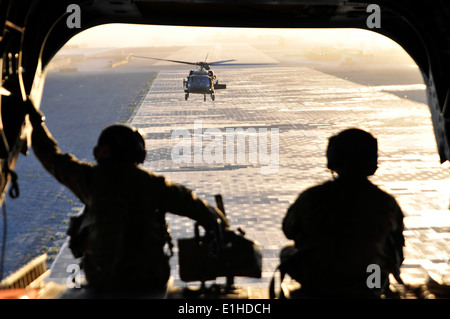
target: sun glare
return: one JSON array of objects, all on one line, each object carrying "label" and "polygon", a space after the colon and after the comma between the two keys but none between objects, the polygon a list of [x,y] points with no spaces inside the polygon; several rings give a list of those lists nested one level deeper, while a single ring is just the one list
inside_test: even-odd
[{"label": "sun glare", "polygon": [[386,49],[399,47],[396,43],[386,37],[371,31],[356,29],[275,29],[249,28],[232,28],[192,27],[141,25],[117,24],[109,24],[88,29],[71,39],[68,44],[90,47],[134,47],[213,44],[224,42],[263,42],[276,41],[291,45],[306,46],[310,45],[348,47],[361,47],[367,50],[374,49]]}]

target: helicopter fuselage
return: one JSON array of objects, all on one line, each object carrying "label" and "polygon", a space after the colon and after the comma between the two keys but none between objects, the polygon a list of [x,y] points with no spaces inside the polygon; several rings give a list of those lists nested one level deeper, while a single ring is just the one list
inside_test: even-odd
[{"label": "helicopter fuselage", "polygon": [[206,94],[210,94],[213,101],[216,99],[214,93],[215,89],[226,89],[226,84],[219,84],[217,78],[215,74],[210,68],[211,65],[231,65],[229,64],[223,64],[229,62],[236,61],[234,59],[224,60],[212,62],[206,62],[207,55],[204,62],[191,62],[174,60],[164,59],[142,56],[136,56],[131,53],[129,57],[134,57],[143,58],[162,61],[167,61],[175,63],[179,63],[193,65],[197,66],[199,68],[196,70],[190,70],[189,74],[183,81],[183,85],[185,93],[185,100],[188,100],[189,94],[191,93],[204,95],[204,101],[206,101]]},{"label": "helicopter fuselage", "polygon": [[210,94],[214,93],[214,85],[213,78],[209,75],[207,71],[191,71],[189,77],[188,75],[187,80],[185,83],[185,92],[194,93],[206,94]]},{"label": "helicopter fuselage", "polygon": [[215,98],[214,94],[215,90],[215,85],[219,86],[219,88],[225,88],[225,85],[219,85],[216,76],[212,70],[204,70],[203,68],[199,70],[191,70],[189,74],[185,80],[183,80],[184,89],[185,93],[185,99],[188,99],[190,93],[197,94],[204,94],[204,100],[206,100],[206,94],[210,94],[213,101]]}]

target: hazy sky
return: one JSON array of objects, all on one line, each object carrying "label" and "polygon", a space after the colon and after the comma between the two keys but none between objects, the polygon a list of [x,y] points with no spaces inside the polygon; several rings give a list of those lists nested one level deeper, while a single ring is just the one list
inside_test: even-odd
[{"label": "hazy sky", "polygon": [[68,44],[82,44],[94,47],[104,47],[151,46],[183,45],[221,42],[219,40],[236,41],[250,41],[258,38],[275,39],[281,36],[291,42],[302,44],[315,42],[326,45],[354,46],[368,48],[389,48],[398,46],[395,42],[383,36],[370,31],[353,29],[247,29],[191,27],[132,25],[117,24],[110,24],[92,28],[81,33],[72,39]]}]

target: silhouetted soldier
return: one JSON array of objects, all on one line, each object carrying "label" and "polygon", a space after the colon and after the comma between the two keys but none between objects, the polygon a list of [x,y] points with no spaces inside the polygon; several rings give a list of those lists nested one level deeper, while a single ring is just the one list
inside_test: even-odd
[{"label": "silhouetted soldier", "polygon": [[[144,139],[136,129],[123,125],[112,125],[103,130],[94,149],[94,155],[98,165],[93,165],[80,161],[70,154],[62,154],[57,144],[45,126],[42,114],[29,102],[29,116],[33,127],[32,144],[34,152],[45,168],[60,182],[66,186],[85,204],[84,213],[86,217],[82,223],[87,225],[88,234],[86,239],[79,243],[71,242],[71,248],[75,255],[82,256],[81,266],[85,273],[89,286],[102,289],[164,289],[170,274],[169,259],[164,250],[167,232],[163,214],[169,212],[191,218],[197,221],[208,230],[215,228],[219,217],[222,221],[222,225],[227,226],[226,218],[217,210],[198,198],[187,188],[170,182],[161,176],[157,176],[140,168],[138,164],[144,162],[146,154]],[[69,235],[76,236],[77,230],[70,230]]]},{"label": "silhouetted soldier", "polygon": [[[287,273],[301,283],[303,292],[311,296],[377,297],[388,284],[388,274],[399,275],[403,257],[404,238],[402,233],[404,228],[402,211],[394,198],[370,182],[367,177],[374,174],[377,169],[377,140],[370,134],[360,129],[348,129],[330,138],[327,151],[328,168],[339,175],[332,180],[308,189],[301,194],[293,205],[289,208],[282,225],[285,236],[295,241],[295,246],[284,247],[280,256]],[[381,272],[377,273],[368,265],[376,265]],[[381,275],[378,279],[367,279],[372,275]]]}]

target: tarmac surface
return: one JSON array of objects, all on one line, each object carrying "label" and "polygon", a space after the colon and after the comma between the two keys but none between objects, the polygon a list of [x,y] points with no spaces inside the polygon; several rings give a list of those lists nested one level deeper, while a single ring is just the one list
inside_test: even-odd
[{"label": "tarmac surface", "polygon": [[[107,72],[98,69],[87,72],[66,73],[62,72],[52,72],[47,75],[41,108],[46,117],[46,125],[58,142],[62,151],[74,154],[82,161],[93,161],[92,150],[103,127],[113,122],[126,122],[147,92],[153,77],[151,72],[130,72],[116,73],[111,70]],[[49,255],[48,262],[49,267],[65,241],[69,216],[78,213],[82,208],[82,204],[69,190],[54,179],[44,168],[30,149],[28,156],[20,156],[15,169],[18,176],[20,195],[16,200],[6,196],[7,223],[7,238],[5,256],[4,274],[7,275],[15,271],[35,257],[45,252]],[[3,220],[0,224],[3,230]]]},{"label": "tarmac surface", "polygon": [[[402,268],[402,277],[406,283],[422,283],[430,273],[437,280],[448,280],[450,247],[450,216],[449,212],[450,170],[448,163],[441,165],[437,153],[428,107],[423,103],[400,97],[398,91],[423,89],[423,83],[403,84],[392,87],[362,85],[307,67],[266,67],[238,69],[215,69],[221,83],[227,83],[227,89],[216,93],[215,102],[208,98],[204,103],[202,95],[191,95],[185,102],[182,83],[187,71],[173,70],[160,71],[147,95],[129,122],[140,129],[145,135],[148,152],[144,167],[192,189],[200,197],[214,205],[214,195],[221,193],[232,229],[240,227],[245,230],[247,237],[260,243],[263,253],[263,275],[262,279],[236,278],[236,284],[265,289],[277,265],[279,251],[288,241],[281,232],[281,222],[288,208],[302,190],[331,178],[324,156],[328,138],[343,129],[356,126],[368,130],[379,139],[379,168],[372,181],[396,197],[405,214],[405,261]],[[53,264],[49,280],[65,283],[74,270],[68,266],[77,264],[64,244]],[[188,219],[168,214],[167,219],[174,240],[193,236],[193,223]],[[171,260],[172,274],[175,285],[186,286],[178,277],[177,247]],[[240,130],[249,135],[245,145],[238,144],[237,140],[227,139]],[[235,151],[234,156],[227,157],[232,147]]]}]

